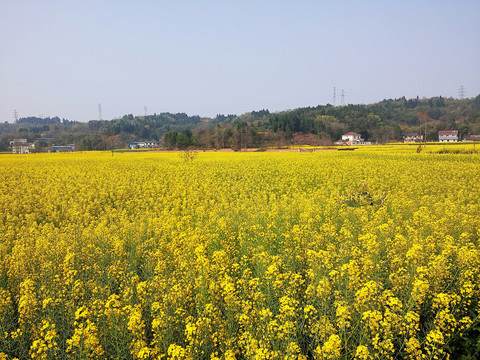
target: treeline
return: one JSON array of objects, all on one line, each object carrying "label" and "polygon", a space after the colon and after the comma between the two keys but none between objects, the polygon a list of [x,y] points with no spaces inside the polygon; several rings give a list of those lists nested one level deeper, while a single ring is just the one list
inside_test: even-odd
[{"label": "treeline", "polygon": [[[16,121],[17,124],[31,124],[42,125],[55,124],[59,124],[62,122],[59,117],[54,117],[52,118],[48,117],[44,118],[36,117],[24,117],[26,118],[21,118]],[[65,121],[65,119],[62,120]]]},{"label": "treeline", "polygon": [[289,134],[295,132],[307,132],[326,135],[333,140],[339,139],[344,132],[353,131],[361,134],[364,139],[374,141],[378,140],[383,142],[402,139],[405,133],[423,132],[424,123],[420,114],[424,115],[429,131],[426,136],[431,140],[435,140],[439,130],[454,129],[461,129],[464,134],[480,130],[477,125],[480,121],[480,116],[477,103],[480,102],[480,97],[476,97],[475,101],[447,99],[440,97],[428,99],[408,99],[403,98],[397,99],[389,99],[372,105],[322,106],[298,109],[284,114],[273,115],[269,120],[270,128],[275,131],[280,130]]},{"label": "treeline", "polygon": [[342,134],[351,131],[359,133],[367,141],[377,142],[402,141],[404,135],[410,133],[427,134],[427,141],[434,141],[438,139],[438,130],[459,130],[460,135],[480,134],[480,95],[469,99],[459,99],[436,97],[425,99],[416,98],[410,99],[402,98],[384,100],[375,104],[338,106],[326,105],[302,108],[278,113],[271,113],[267,110],[254,111],[241,115],[218,115],[214,118],[204,118],[183,113],[165,113],[141,116],[126,115],[119,119],[107,120],[92,120],[86,123],[57,118],[39,118],[33,117],[21,118],[15,124],[0,123],[0,151],[9,151],[9,141],[15,138],[25,138],[31,142],[39,138],[54,138],[56,145],[76,144],[80,150],[100,150],[120,148],[127,148],[130,142],[146,140],[157,141],[168,149],[199,148],[230,148],[234,149],[306,143],[314,145],[328,145],[339,139]]},{"label": "treeline", "polygon": [[[328,145],[341,138],[342,134],[351,131],[357,132],[367,141],[383,143],[403,140],[403,135],[413,133],[422,134],[426,133],[427,141],[438,141],[438,130],[459,130],[460,137],[471,134],[480,134],[480,95],[472,99],[461,100],[449,98],[437,97],[426,99],[415,98],[411,99],[402,98],[384,100],[378,103],[369,105],[323,106],[301,108],[290,111],[272,114],[265,111],[260,114],[248,113],[235,118],[228,124],[220,124],[215,127],[193,131],[197,138],[205,146],[220,148],[224,145],[232,147],[238,146],[237,138],[243,136],[246,146],[285,145],[308,142],[313,145]],[[244,124],[241,133],[238,124]]]},{"label": "treeline", "polygon": [[76,144],[80,150],[102,150],[128,147],[130,142],[145,140],[153,140],[160,141],[168,131],[181,131],[194,128],[210,119],[203,119],[198,116],[189,116],[184,113],[173,114],[169,113],[162,113],[145,116],[135,116],[128,114],[119,119],[109,120],[92,120],[86,123],[56,118],[38,118],[34,117],[22,118],[12,124],[6,122],[0,125],[0,151],[9,151],[9,141],[15,138],[25,138],[32,143],[39,138],[54,138],[56,145]]}]

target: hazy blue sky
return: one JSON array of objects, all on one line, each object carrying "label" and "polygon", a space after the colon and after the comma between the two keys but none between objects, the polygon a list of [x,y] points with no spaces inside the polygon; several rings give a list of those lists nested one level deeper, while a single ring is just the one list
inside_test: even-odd
[{"label": "hazy blue sky", "polygon": [[387,98],[436,96],[457,97],[460,84],[465,87],[468,98],[480,94],[480,0],[357,1],[259,0],[164,1],[80,0],[0,0],[0,122],[13,121],[14,109],[21,116],[52,116],[82,121],[98,118],[98,103],[102,104],[102,119],[110,119],[131,113],[135,115],[143,114],[146,105],[149,114],[164,112],[185,112],[190,115],[210,116],[264,109],[275,111],[333,103],[333,86],[337,88],[337,105],[343,88],[346,103],[371,103]]}]

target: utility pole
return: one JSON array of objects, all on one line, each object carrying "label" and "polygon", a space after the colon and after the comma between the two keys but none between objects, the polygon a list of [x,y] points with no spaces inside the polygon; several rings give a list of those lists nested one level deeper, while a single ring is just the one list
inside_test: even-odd
[{"label": "utility pole", "polygon": [[426,129],[427,117],[428,116],[424,115],[424,148],[426,148]]},{"label": "utility pole", "polygon": [[427,126],[427,121],[429,117],[428,113],[426,111],[420,110],[418,114],[418,116],[420,124],[421,126],[421,122],[423,119],[424,123],[424,146],[426,149],[426,142]]}]

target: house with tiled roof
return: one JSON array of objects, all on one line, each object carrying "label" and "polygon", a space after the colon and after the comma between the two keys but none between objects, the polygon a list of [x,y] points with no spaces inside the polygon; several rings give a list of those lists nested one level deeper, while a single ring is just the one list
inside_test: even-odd
[{"label": "house with tiled roof", "polygon": [[480,143],[480,135],[466,135],[465,137],[464,135],[463,141],[466,142],[470,142],[479,141]]},{"label": "house with tiled roof", "polygon": [[459,138],[458,137],[458,130],[448,130],[446,131],[439,131],[438,134],[439,138],[439,142],[458,142]]},{"label": "house with tiled roof", "polygon": [[364,144],[364,139],[360,137],[362,136],[360,134],[353,132],[349,132],[347,133],[342,135],[342,139],[336,142],[336,144],[351,145],[357,145]]}]

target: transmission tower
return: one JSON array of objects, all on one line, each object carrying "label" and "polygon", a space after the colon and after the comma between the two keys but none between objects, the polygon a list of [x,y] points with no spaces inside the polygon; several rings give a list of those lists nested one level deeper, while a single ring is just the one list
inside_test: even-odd
[{"label": "transmission tower", "polygon": [[102,116],[101,112],[102,112],[101,104],[99,102],[98,106],[99,120],[102,120]]},{"label": "transmission tower", "polygon": [[147,115],[147,107],[145,104],[144,108],[145,114],[145,118]]},{"label": "transmission tower", "polygon": [[463,85],[459,87],[458,94],[459,99],[463,100],[465,96],[466,91],[465,90],[464,86]]},{"label": "transmission tower", "polygon": [[343,89],[342,88],[341,97],[341,106],[345,106],[345,93]]},{"label": "transmission tower", "polygon": [[18,111],[15,109],[13,113],[15,121],[16,123],[18,120]]},{"label": "transmission tower", "polygon": [[333,93],[333,105],[335,108],[336,104],[336,89],[334,86]]}]

